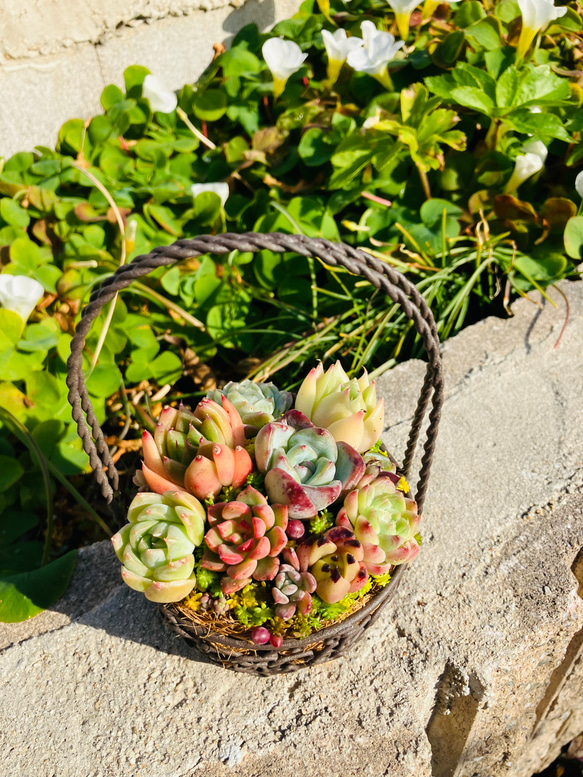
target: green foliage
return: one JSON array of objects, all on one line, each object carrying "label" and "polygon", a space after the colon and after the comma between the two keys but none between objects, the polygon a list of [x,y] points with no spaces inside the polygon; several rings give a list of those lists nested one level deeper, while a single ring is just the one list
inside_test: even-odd
[{"label": "green foliage", "polygon": [[[442,339],[486,314],[503,312],[508,293],[525,294],[573,274],[583,255],[583,231],[573,179],[583,157],[580,73],[581,19],[572,8],[546,30],[525,59],[515,57],[520,11],[515,0],[487,3],[469,0],[440,10],[440,20],[427,19],[413,27],[406,52],[390,65],[394,91],[345,66],[333,88],[328,82],[321,30],[335,28],[310,2],[266,35],[250,24],[235,36],[232,47],[212,62],[197,84],[182,87],[173,114],[153,113],[141,90],[148,69],[136,65],[125,70],[124,85],[109,85],[102,94],[103,115],[64,123],[55,149],[41,147],[0,161],[0,250],[3,273],[25,274],[43,285],[45,298],[25,325],[12,311],[0,309],[0,406],[16,418],[39,449],[40,456],[3,421],[0,431],[0,573],[34,575],[45,552],[46,570],[71,547],[46,530],[52,503],[63,488],[75,497],[85,517],[102,520],[70,481],[88,472],[88,463],[70,416],[64,377],[72,333],[92,290],[123,262],[180,238],[226,231],[277,231],[345,241],[406,274],[430,302]],[[313,358],[341,359],[352,374],[367,365],[378,376],[401,358],[421,355],[421,343],[403,314],[365,281],[307,258],[267,251],[198,258],[156,272],[127,288],[93,325],[83,359],[87,385],[97,416],[119,445],[138,425],[153,428],[156,413],[149,400],[168,384],[171,399],[201,393],[200,367],[215,369],[226,378],[245,374],[264,380],[277,373],[278,382],[291,388]],[[274,35],[295,40],[309,58],[274,103],[272,80],[261,53],[262,42]],[[392,11],[375,0],[336,7],[336,21],[355,36],[364,17],[384,28],[393,24]],[[518,157],[534,139],[549,147],[544,169],[511,191],[505,191]],[[192,183],[227,181],[231,193],[224,206],[214,191],[191,195]],[[320,514],[311,530],[327,529],[328,519]],[[216,589],[209,576],[201,585]]]}]

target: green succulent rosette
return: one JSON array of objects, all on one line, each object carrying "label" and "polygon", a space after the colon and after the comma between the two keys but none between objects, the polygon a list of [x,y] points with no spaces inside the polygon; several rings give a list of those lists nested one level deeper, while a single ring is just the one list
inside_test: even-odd
[{"label": "green succulent rosette", "polygon": [[220,405],[222,396],[226,397],[238,412],[246,428],[247,435],[253,437],[261,427],[279,418],[293,406],[293,395],[289,392],[280,390],[272,383],[256,383],[246,378],[241,382],[229,382],[221,389],[210,390],[206,396]]},{"label": "green succulent rosette", "polygon": [[167,491],[163,495],[147,492],[138,494],[132,502],[128,512],[128,522],[111,540],[117,556],[122,563],[122,578],[129,587],[145,594],[147,599],[160,603],[178,602],[191,592],[195,584],[193,549],[202,543],[204,537],[205,511],[198,499],[182,491]]}]

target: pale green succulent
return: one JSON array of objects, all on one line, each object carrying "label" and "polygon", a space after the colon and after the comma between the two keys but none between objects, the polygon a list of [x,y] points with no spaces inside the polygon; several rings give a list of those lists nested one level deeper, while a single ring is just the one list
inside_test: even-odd
[{"label": "pale green succulent", "polygon": [[222,395],[228,399],[239,413],[249,436],[253,436],[261,428],[267,424],[279,418],[292,407],[293,398],[291,393],[279,390],[273,383],[256,383],[246,378],[241,382],[229,382],[220,390],[216,389],[208,392],[207,397],[220,404]]},{"label": "pale green succulent", "polygon": [[111,538],[115,552],[122,564],[122,577],[128,586],[145,594],[146,598],[154,602],[165,603],[180,601],[192,591],[196,581],[194,573],[194,548],[202,543],[204,535],[205,511],[198,499],[183,491],[167,491],[163,495],[147,492],[139,493],[131,503],[128,513],[129,523]]}]

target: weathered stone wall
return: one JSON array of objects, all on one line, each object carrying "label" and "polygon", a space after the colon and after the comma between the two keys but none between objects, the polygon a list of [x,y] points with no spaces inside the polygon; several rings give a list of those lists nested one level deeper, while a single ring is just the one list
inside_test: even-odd
[{"label": "weathered stone wall", "polygon": [[[557,346],[565,318],[564,298],[551,289],[555,307],[519,300],[511,320],[489,319],[465,330],[444,345],[446,398],[422,529],[424,541],[420,557],[412,564],[395,599],[346,658],[291,675],[258,679],[188,660],[188,648],[164,626],[155,607],[120,583],[118,564],[107,542],[82,551],[72,587],[55,608],[24,624],[0,625],[0,743],[4,777],[228,777],[529,777],[555,759],[560,747],[583,728],[583,401],[583,282],[559,284],[570,303],[570,320]],[[391,451],[402,454],[424,367],[414,360],[391,371],[379,383],[387,404],[389,428],[383,436]]]},{"label": "weathered stone wall", "polygon": [[242,26],[255,21],[261,29],[267,29],[277,21],[292,15],[299,8],[300,0],[236,0],[230,3],[225,0],[75,0],[2,0],[0,7],[0,155],[6,157],[18,151],[31,149],[37,145],[54,145],[59,127],[70,118],[86,118],[101,112],[99,99],[102,89],[109,83],[123,84],[123,69],[132,64],[144,65],[175,89],[195,80],[213,58],[213,42],[227,43]]}]

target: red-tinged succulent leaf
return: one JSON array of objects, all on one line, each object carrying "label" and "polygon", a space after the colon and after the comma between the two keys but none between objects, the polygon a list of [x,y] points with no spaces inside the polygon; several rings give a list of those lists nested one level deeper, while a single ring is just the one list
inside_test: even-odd
[{"label": "red-tinged succulent leaf", "polygon": [[296,571],[300,571],[300,565],[296,551],[292,547],[287,547],[283,550],[282,554],[284,562],[288,564],[293,567]]},{"label": "red-tinged succulent leaf", "polygon": [[285,531],[288,526],[288,508],[286,505],[278,504],[272,504],[272,508],[275,520],[275,526],[279,527]]},{"label": "red-tinged succulent leaf", "polygon": [[272,593],[273,599],[276,604],[289,604],[289,599],[278,587],[272,587]]},{"label": "red-tinged succulent leaf", "polygon": [[302,585],[303,590],[309,594],[313,593],[316,589],[317,585],[317,582],[315,578],[311,573],[307,572],[301,573]]},{"label": "red-tinged succulent leaf", "polygon": [[340,480],[342,484],[342,491],[347,491],[355,488],[365,473],[366,466],[362,457],[353,447],[344,442],[337,442],[338,456],[336,463],[336,478]]},{"label": "red-tinged succulent leaf", "polygon": [[252,486],[250,485],[238,494],[237,500],[243,503],[250,507],[267,504],[267,498]]},{"label": "red-tinged succulent leaf", "polygon": [[[307,615],[311,610],[313,605],[313,601],[309,592],[297,603],[297,610],[300,615]],[[316,582],[314,579],[314,587],[313,591],[317,590],[316,589]]]},{"label": "red-tinged succulent leaf", "polygon": [[153,436],[148,431],[144,431],[142,435],[142,446],[144,461],[150,470],[151,471],[163,477],[165,474],[162,457]]},{"label": "red-tinged succulent leaf", "polygon": [[296,603],[290,603],[288,604],[280,604],[276,605],[276,615],[280,618],[285,621],[291,619],[294,615],[296,611],[297,607]]},{"label": "red-tinged succulent leaf", "polygon": [[228,415],[233,435],[234,446],[243,446],[245,443],[245,431],[243,422],[237,410],[224,394],[221,397],[222,406]]},{"label": "red-tinged succulent leaf", "polygon": [[233,450],[226,445],[214,444],[212,451],[212,456],[216,469],[216,474],[219,481],[222,486],[229,486],[233,483],[233,479],[235,471],[235,455]]},{"label": "red-tinged succulent leaf", "polygon": [[253,576],[254,580],[264,581],[273,580],[277,574],[279,567],[279,558],[265,557],[257,561],[257,566]]},{"label": "red-tinged succulent leaf", "polygon": [[362,562],[360,562],[360,568],[350,584],[349,592],[353,593],[361,589],[366,583],[369,575],[367,569],[366,565]]},{"label": "red-tinged succulent leaf", "polygon": [[284,549],[287,543],[287,536],[282,528],[278,526],[274,526],[268,533],[268,536],[271,547],[270,551],[268,555],[272,557],[278,556],[280,552]]},{"label": "red-tinged succulent leaf", "polygon": [[156,473],[149,469],[149,467],[144,463],[142,463],[142,472],[147,484],[152,491],[158,494],[162,495],[167,491],[180,489],[179,485]]},{"label": "red-tinged succulent leaf", "polygon": [[290,438],[294,433],[294,428],[281,421],[270,423],[263,427],[258,433],[255,439],[255,456],[257,467],[261,473],[265,473],[268,469],[271,463],[272,454],[280,448],[286,446]]},{"label": "red-tinged succulent leaf", "polygon": [[314,425],[306,415],[298,410],[293,409],[286,412],[282,417],[282,421],[291,426],[297,431],[310,428],[314,428]]},{"label": "red-tinged succulent leaf", "polygon": [[218,522],[216,526],[207,533],[209,534],[214,531],[218,533],[222,541],[228,540],[231,536],[237,529],[237,522],[233,520],[228,520],[226,521]]},{"label": "red-tinged succulent leaf", "polygon": [[408,542],[391,552],[386,552],[386,560],[394,565],[410,562],[418,555],[420,548],[417,542],[415,540]]},{"label": "red-tinged succulent leaf", "polygon": [[248,558],[238,564],[228,567],[227,572],[227,576],[235,580],[239,580],[251,577],[255,571],[257,566],[256,560]]},{"label": "red-tinged succulent leaf", "polygon": [[237,446],[234,451],[234,470],[232,480],[232,484],[236,489],[242,486],[246,479],[253,471],[253,462],[248,452],[242,446]]},{"label": "red-tinged succulent leaf", "polygon": [[218,479],[215,465],[211,460],[201,455],[197,455],[186,471],[184,480],[186,489],[192,494],[200,499],[206,499],[217,496],[220,492],[222,487]]},{"label": "red-tinged succulent leaf", "polygon": [[[253,517],[252,521],[253,525],[253,536],[257,539],[263,537],[267,531],[267,527],[265,521],[258,517]],[[261,509],[258,506],[257,510]]]},{"label": "red-tinged succulent leaf", "polygon": [[271,545],[268,537],[264,536],[257,540],[253,549],[249,551],[248,556],[250,559],[257,560],[261,559],[269,555],[271,547]]},{"label": "red-tinged succulent leaf", "polygon": [[272,507],[266,504],[261,504],[254,507],[254,513],[261,521],[264,524],[265,530],[269,530],[274,526],[275,522],[275,516]]},{"label": "red-tinged succulent leaf", "polygon": [[343,507],[339,512],[336,519],[336,525],[343,527],[347,529],[352,530],[352,524],[347,515],[346,509]]},{"label": "red-tinged succulent leaf", "polygon": [[210,551],[204,551],[201,561],[201,567],[211,571],[222,572],[226,571],[227,565],[221,561],[220,557],[216,554]]},{"label": "red-tinged succulent leaf", "polygon": [[376,576],[380,576],[384,575],[390,571],[392,564],[388,563],[386,564],[367,564],[367,568],[370,574]]},{"label": "red-tinged succulent leaf", "polygon": [[222,561],[229,566],[240,564],[244,560],[245,556],[233,547],[223,542],[218,546],[217,551],[221,560]]},{"label": "red-tinged succulent leaf", "polygon": [[365,542],[363,544],[364,559],[369,570],[371,565],[382,565],[385,561],[386,556],[385,552],[380,548],[378,544],[374,544]]},{"label": "red-tinged succulent leaf", "polygon": [[194,576],[190,579],[166,582],[153,582],[144,592],[147,599],[157,603],[169,603],[179,601],[185,597],[193,590],[196,582]]},{"label": "red-tinged succulent leaf", "polygon": [[252,580],[250,577],[236,580],[226,575],[221,578],[220,584],[222,592],[226,595],[229,595],[237,592],[247,586]]}]

